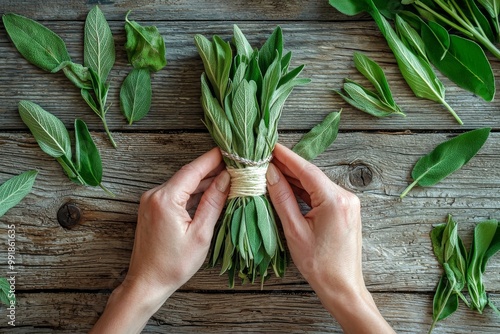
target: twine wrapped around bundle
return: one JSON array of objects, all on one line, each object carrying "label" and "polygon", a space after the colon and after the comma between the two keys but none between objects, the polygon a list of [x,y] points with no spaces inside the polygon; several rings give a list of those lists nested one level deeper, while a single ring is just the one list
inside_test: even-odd
[{"label": "twine wrapped around bundle", "polygon": [[283,40],[281,28],[278,26],[260,49],[253,49],[235,24],[233,40],[236,52],[234,56],[231,44],[214,35],[212,42],[200,34],[195,36],[195,42],[204,65],[205,71],[201,77],[202,96],[201,101],[205,116],[204,122],[215,142],[219,146],[231,178],[231,188],[225,212],[213,241],[210,264],[214,267],[217,263],[222,262],[221,274],[227,271],[229,275],[229,286],[234,287],[234,279],[237,275],[244,281],[254,282],[259,275],[262,285],[268,276],[268,268],[272,267],[276,276],[282,277],[286,267],[286,253],[278,232],[272,207],[266,195],[266,172],[278,137],[277,126],[285,101],[295,86],[307,83],[311,80],[297,78],[304,66],[302,65],[289,71],[291,52],[283,54]]}]

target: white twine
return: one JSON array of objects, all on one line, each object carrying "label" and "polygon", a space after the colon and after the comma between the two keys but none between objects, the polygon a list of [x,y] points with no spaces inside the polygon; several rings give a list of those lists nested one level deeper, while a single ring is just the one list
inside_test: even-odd
[{"label": "white twine", "polygon": [[267,187],[266,186],[266,172],[269,164],[259,166],[242,168],[226,167],[231,177],[231,183],[230,192],[228,196],[228,199],[239,197],[245,197],[258,196],[266,194]]},{"label": "white twine", "polygon": [[239,197],[247,197],[265,195],[267,190],[266,183],[266,174],[269,163],[272,159],[272,155],[264,159],[256,161],[241,157],[236,154],[226,152],[221,149],[221,154],[225,157],[248,166],[244,168],[236,168],[227,166],[226,168],[230,175],[231,179],[231,185],[230,192],[228,196],[228,199]]}]

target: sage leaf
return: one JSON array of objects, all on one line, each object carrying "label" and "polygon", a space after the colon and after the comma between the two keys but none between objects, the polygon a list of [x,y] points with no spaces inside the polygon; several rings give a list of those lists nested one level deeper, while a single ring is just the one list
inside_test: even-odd
[{"label": "sage leaf", "polygon": [[258,221],[257,219],[258,226],[264,247],[267,254],[272,257],[275,253],[277,248],[277,236],[276,232],[273,228],[272,220],[269,214],[268,210],[266,210],[267,206],[266,201],[268,200],[264,197],[253,197],[255,202]]},{"label": "sage leaf", "polygon": [[[244,212],[245,216],[246,233],[249,241],[252,257],[255,261],[255,255],[257,254],[262,242],[257,225],[258,218],[257,215],[256,206],[254,201],[254,197],[250,197]],[[258,265],[258,263],[255,264]]]},{"label": "sage leaf", "polygon": [[259,51],[259,56],[258,58],[259,62],[259,66],[264,76],[266,74],[268,69],[275,60],[276,58],[276,53],[278,53],[277,57],[281,59],[283,51],[283,37],[281,27],[277,26],[273,32],[268,38]]},{"label": "sage leaf", "polygon": [[335,140],[338,133],[340,121],[341,111],[337,112],[332,112],[325,117],[322,122],[313,127],[310,131],[303,136],[297,144],[293,147],[293,151],[308,161],[312,160],[325,151]]},{"label": "sage leaf", "polygon": [[75,151],[76,167],[78,172],[87,185],[96,186],[100,185],[102,180],[102,161],[98,150],[90,134],[87,126],[83,120],[76,119],[74,124],[75,128]]},{"label": "sage leaf", "polygon": [[236,46],[237,54],[246,56],[248,60],[249,59],[250,59],[253,53],[253,50],[251,46],[246,38],[240,29],[237,25],[234,25],[233,28],[233,42]]},{"label": "sage leaf", "polygon": [[440,144],[432,151],[418,160],[413,169],[411,174],[414,182],[407,187],[400,196],[402,199],[415,185],[426,186],[431,186],[437,183],[466,164],[469,160],[477,154],[488,138],[491,128],[480,129],[469,131]]},{"label": "sage leaf", "polygon": [[443,275],[440,280],[437,287],[433,300],[433,322],[429,331],[430,334],[435,326],[437,322],[446,318],[453,314],[458,308],[458,296],[454,293],[451,285],[445,275]]},{"label": "sage leaf", "polygon": [[5,182],[0,186],[0,218],[11,208],[18,204],[31,190],[36,178],[38,172],[34,170],[31,170],[11,178]]},{"label": "sage leaf", "polygon": [[486,101],[492,101],[495,94],[495,78],[490,64],[482,48],[475,42],[456,35],[449,35],[446,29],[434,22],[429,22],[428,25],[422,22],[422,37],[425,41],[427,45],[433,45],[426,50],[429,58],[432,63],[437,69],[460,87],[469,91],[481,97]]},{"label": "sage leaf", "polygon": [[[424,41],[416,29],[415,29],[399,15],[396,18],[396,31],[405,45],[417,55],[427,60],[426,49]],[[432,46],[430,49],[434,49]]]},{"label": "sage leaf", "polygon": [[115,47],[113,37],[109,26],[104,15],[98,6],[94,6],[88,14],[85,22],[84,39],[84,65],[94,70],[102,82],[105,82],[112,67],[113,67],[115,60]]},{"label": "sage leaf", "polygon": [[141,68],[148,69],[153,72],[157,72],[167,65],[167,61],[165,56],[166,50],[164,41],[156,26],[142,26],[134,21],[130,21],[128,17],[131,11],[128,12],[124,20],[126,21],[125,28],[127,39],[125,46],[129,63],[135,68]]},{"label": "sage leaf", "polygon": [[51,30],[39,23],[26,17],[17,14],[9,13],[2,16],[3,23],[8,34],[14,44],[21,55],[34,65],[48,72],[52,72],[59,67],[61,63],[71,60],[63,40]]},{"label": "sage leaf", "polygon": [[378,95],[385,103],[396,108],[396,103],[395,103],[387,80],[385,74],[382,69],[377,63],[361,53],[355,52],[353,56],[355,65],[358,71],[368,79],[372,84],[375,88]]},{"label": "sage leaf", "polygon": [[74,63],[70,61],[65,64],[63,63],[64,67],[62,67],[63,71],[66,76],[76,87],[87,90],[92,89],[92,85],[91,78],[88,68],[83,66],[84,65]]},{"label": "sage leaf", "polygon": [[4,277],[0,277],[0,303],[3,303],[5,306],[10,307],[16,304],[16,301],[15,294],[11,292],[10,285],[9,281]]},{"label": "sage leaf", "polygon": [[140,120],[148,114],[151,104],[152,96],[150,72],[146,69],[137,68],[139,69],[134,69],[128,74],[121,87],[120,92],[120,104],[122,112],[128,121],[130,126],[134,122]]},{"label": "sage leaf", "polygon": [[486,265],[490,257],[494,255],[500,248],[500,231],[498,228],[498,220],[487,220],[476,225],[474,232],[474,236],[470,250],[467,275],[467,284],[472,303],[472,307],[482,313],[485,307],[488,303],[488,298],[485,289],[482,276],[486,268]]},{"label": "sage leaf", "polygon": [[72,155],[71,150],[71,142],[68,131],[62,122],[56,117],[43,109],[38,105],[32,102],[24,100],[19,102],[19,113],[23,121],[28,127],[34,136],[41,149],[50,156],[57,158],[63,156],[70,160]]}]

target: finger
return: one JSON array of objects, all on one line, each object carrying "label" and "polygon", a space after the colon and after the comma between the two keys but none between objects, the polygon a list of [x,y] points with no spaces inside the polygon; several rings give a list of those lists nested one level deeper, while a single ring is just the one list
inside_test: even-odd
[{"label": "finger", "polygon": [[211,184],[215,178],[216,177],[208,177],[202,180],[201,180],[198,186],[192,193],[192,195],[201,193],[207,190]]},{"label": "finger", "polygon": [[268,192],[274,207],[282,223],[285,233],[298,236],[307,233],[306,228],[308,225],[304,223],[303,217],[296,200],[292,189],[279,169],[270,162],[266,176]]},{"label": "finger", "polygon": [[167,183],[166,185],[169,191],[182,191],[190,195],[196,190],[201,180],[203,180],[209,173],[218,168],[222,161],[222,156],[218,148],[214,148],[199,157],[193,161],[185,165],[176,173],[172,177]]},{"label": "finger", "polygon": [[275,157],[273,157],[273,165],[274,163],[276,167],[278,167],[283,174],[288,177],[296,178],[296,175],[293,174],[288,167]]},{"label": "finger", "polygon": [[201,233],[206,236],[211,236],[216,223],[222,211],[229,192],[230,176],[227,171],[222,171],[214,180],[208,189],[204,193],[200,200],[198,207],[189,228],[195,228]]},{"label": "finger", "polygon": [[[282,145],[277,144],[273,152],[275,157],[283,164],[288,167],[291,173],[295,174],[305,190],[310,196],[312,206],[319,206],[324,200],[332,195],[331,190],[336,191],[344,191],[341,187],[332,182],[319,168],[301,157],[289,149]],[[328,188],[324,186],[328,184]]]}]

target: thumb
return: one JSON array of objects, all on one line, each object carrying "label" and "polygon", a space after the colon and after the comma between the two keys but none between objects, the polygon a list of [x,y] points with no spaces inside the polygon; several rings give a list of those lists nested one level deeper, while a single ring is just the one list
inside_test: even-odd
[{"label": "thumb", "polygon": [[228,195],[230,182],[230,176],[227,171],[223,170],[213,181],[209,187],[204,193],[201,198],[191,224],[199,224],[201,229],[207,229],[206,232],[211,231],[213,234],[213,229],[223,209]]},{"label": "thumb", "polygon": [[274,207],[282,223],[285,233],[293,235],[301,235],[304,228],[308,224],[304,224],[303,217],[292,189],[290,185],[279,169],[274,164],[270,163],[266,175],[268,192]]}]

